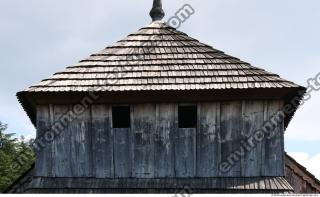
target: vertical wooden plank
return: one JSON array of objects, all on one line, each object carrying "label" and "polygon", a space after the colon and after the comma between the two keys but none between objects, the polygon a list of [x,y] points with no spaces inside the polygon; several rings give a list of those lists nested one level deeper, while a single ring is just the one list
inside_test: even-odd
[{"label": "vertical wooden plank", "polygon": [[91,136],[91,110],[92,109],[88,108],[84,110],[84,112],[76,115],[74,119],[70,124],[71,136],[71,166],[72,172],[73,177],[92,177],[92,165]]},{"label": "vertical wooden plank", "polygon": [[[51,153],[52,147],[52,143],[47,143],[43,144],[43,146],[38,143],[38,147],[36,150],[35,155],[36,153],[35,171],[35,175],[38,176],[51,176],[52,172],[52,166],[51,164],[52,160],[52,151]],[[38,105],[37,108],[37,131],[36,136],[37,134],[37,140],[39,137],[39,141],[42,136],[44,136],[45,132],[51,130],[51,125],[49,109],[49,105]]]},{"label": "vertical wooden plank", "polygon": [[194,164],[195,159],[196,161],[196,156],[195,152],[196,146],[196,129],[194,128],[187,128],[183,129],[178,129],[178,132],[176,133],[175,146],[175,165],[176,177],[180,178],[187,177],[194,177],[196,174],[196,167]]},{"label": "vertical wooden plank", "polygon": [[[260,174],[263,176],[265,173],[264,162],[265,164],[265,143],[267,135],[265,134],[264,138],[265,138],[261,143],[261,158],[260,156],[261,162],[261,170]],[[268,119],[268,100],[264,100],[263,103],[264,104],[263,111],[263,115],[264,113],[263,117],[264,121],[262,129],[265,125]]]},{"label": "vertical wooden plank", "polygon": [[221,129],[220,133],[221,147],[221,156],[222,162],[227,162],[231,166],[230,170],[225,171],[221,172],[221,176],[231,177],[240,176],[241,158],[242,150],[240,149],[241,143],[241,133],[242,125],[241,116],[242,106],[240,101],[233,101],[229,102],[221,102]]},{"label": "vertical wooden plank", "polygon": [[[279,159],[280,157],[279,171],[276,173],[280,176],[285,176],[285,144],[284,139],[285,129],[284,118],[286,117],[284,117],[281,119],[282,121],[279,126],[280,134],[280,144]],[[279,100],[279,110],[283,111],[283,106],[284,108],[285,102],[283,100]]]},{"label": "vertical wooden plank", "polygon": [[262,163],[263,161],[264,165],[262,165],[263,169],[263,176],[284,176],[284,155],[283,132],[284,128],[283,127],[283,120],[281,120],[277,125],[277,121],[271,121],[277,112],[281,109],[282,105],[282,101],[275,100],[271,100],[268,102],[267,111],[267,122],[268,128],[271,128],[265,139],[263,147],[264,149],[264,158],[262,158]]},{"label": "vertical wooden plank", "polygon": [[53,151],[52,162],[54,163],[53,176],[56,177],[72,177],[71,170],[71,161],[72,163],[70,156],[71,149],[70,144],[70,136],[71,134],[69,128],[69,121],[66,121],[65,117],[67,117],[66,114],[69,110],[69,106],[67,105],[53,105],[53,112],[54,122],[63,125],[63,131],[57,136],[56,137],[52,144],[53,146]]},{"label": "vertical wooden plank", "polygon": [[134,155],[134,136],[135,136],[133,131],[134,129],[134,108],[132,105],[130,108],[130,120],[131,124],[130,127],[131,129],[129,135],[129,143],[130,141],[129,152],[130,156],[129,158],[131,163],[130,164],[130,176],[133,177],[133,171]]},{"label": "vertical wooden plank", "polygon": [[256,141],[255,133],[262,127],[263,123],[263,118],[264,114],[263,109],[263,101],[243,101],[243,107],[242,105],[243,110],[242,114],[243,122],[243,129],[241,133],[243,142],[245,144],[244,148],[245,152],[242,156],[241,163],[241,176],[246,177],[253,177],[260,176],[261,170],[261,141]]},{"label": "vertical wooden plank", "polygon": [[216,141],[217,139],[218,147],[217,145],[218,150],[216,152],[217,155],[216,156],[217,161],[218,165],[219,165],[216,173],[214,174],[217,174],[219,177],[221,174],[220,169],[220,165],[222,161],[222,149],[221,151],[222,146],[220,145],[222,145],[221,140],[221,102],[217,102],[217,123],[216,121],[217,125],[216,124],[217,133],[218,135]]},{"label": "vertical wooden plank", "polygon": [[138,104],[133,106],[133,120],[134,118],[133,127],[133,135],[134,133],[133,143],[134,147],[133,152],[134,150],[133,157],[134,155],[133,164],[133,176],[139,178],[150,178],[154,177],[154,159],[155,161],[154,146],[155,125],[156,123],[155,119],[156,117],[156,105],[152,104]]},{"label": "vertical wooden plank", "polygon": [[110,105],[92,105],[92,129],[91,133],[92,137],[92,141],[93,163],[93,168],[95,177],[100,178],[110,178],[114,177],[113,154],[113,136],[111,126],[110,124],[111,118],[109,115]]},{"label": "vertical wooden plank", "polygon": [[218,121],[217,115],[218,109],[218,103],[203,103],[199,105],[200,110],[200,114],[199,129],[197,139],[197,177],[215,177],[219,175],[218,170],[219,160],[218,155],[219,157],[219,153],[218,128],[217,129]]},{"label": "vertical wooden plank", "polygon": [[114,142],[114,176],[117,178],[122,178],[131,177],[132,168],[131,149],[131,143],[130,137],[131,129],[129,128],[121,128],[123,129],[117,128],[113,128]]},{"label": "vertical wooden plank", "polygon": [[157,125],[155,137],[155,160],[156,158],[155,165],[155,177],[158,178],[170,177],[174,177],[174,104],[157,104]]},{"label": "vertical wooden plank", "polygon": [[[196,174],[196,164],[195,166],[196,158],[196,137],[197,129],[195,128],[178,128],[178,121],[175,121],[175,127],[177,128],[175,134],[175,173],[176,177],[180,178],[189,177],[194,177]],[[179,105],[176,105],[175,110],[175,120],[178,120],[178,109]]]}]

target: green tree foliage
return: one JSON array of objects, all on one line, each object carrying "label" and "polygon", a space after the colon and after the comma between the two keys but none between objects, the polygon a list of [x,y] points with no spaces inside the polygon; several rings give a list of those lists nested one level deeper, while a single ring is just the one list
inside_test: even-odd
[{"label": "green tree foliage", "polygon": [[[1,192],[14,182],[14,181],[29,169],[34,161],[34,153],[31,145],[33,140],[25,140],[23,136],[19,139],[14,137],[16,134],[6,134],[7,125],[0,122],[0,192]],[[17,158],[23,158],[23,162],[20,162],[21,165],[13,165],[17,163]],[[23,155],[23,157],[20,156]]]}]

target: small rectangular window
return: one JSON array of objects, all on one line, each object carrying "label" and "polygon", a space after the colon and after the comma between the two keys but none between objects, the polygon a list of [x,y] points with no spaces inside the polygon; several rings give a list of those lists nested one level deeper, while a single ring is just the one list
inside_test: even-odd
[{"label": "small rectangular window", "polygon": [[196,128],[197,126],[197,106],[179,106],[178,111],[178,120],[179,128]]},{"label": "small rectangular window", "polygon": [[116,107],[112,107],[112,114],[113,128],[130,128],[131,123],[130,118],[130,107],[128,106],[118,106]]}]

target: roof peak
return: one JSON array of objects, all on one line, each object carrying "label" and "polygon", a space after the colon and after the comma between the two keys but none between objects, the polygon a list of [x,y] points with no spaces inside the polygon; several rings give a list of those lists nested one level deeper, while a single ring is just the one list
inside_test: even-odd
[{"label": "roof peak", "polygon": [[152,22],[148,24],[143,27],[142,28],[142,29],[151,28],[159,29],[164,28],[168,28],[175,29],[169,25],[164,21],[160,20],[156,20],[158,21],[152,21]]},{"label": "roof peak", "polygon": [[162,7],[162,0],[154,0],[153,3],[153,7],[151,11],[150,10],[150,15],[152,19],[152,21],[156,21],[161,20],[164,18],[165,14],[165,13]]}]

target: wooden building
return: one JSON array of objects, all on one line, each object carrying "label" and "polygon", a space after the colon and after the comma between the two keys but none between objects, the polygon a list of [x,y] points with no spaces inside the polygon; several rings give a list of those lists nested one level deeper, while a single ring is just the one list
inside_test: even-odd
[{"label": "wooden building", "polygon": [[[286,170],[285,178],[289,183],[293,189],[290,193],[305,194],[320,194],[320,181],[304,167],[288,155],[286,153],[285,158],[285,172]],[[7,189],[4,193],[28,193],[32,192],[32,181],[34,177],[34,164],[28,171],[19,178],[9,187]],[[193,193],[192,189],[185,186],[184,189],[177,190],[171,192],[182,193],[180,194],[187,193]],[[70,193],[69,189],[59,189],[58,192],[61,193],[65,192]],[[265,193],[262,191],[250,191],[255,193]],[[232,193],[238,192],[240,193],[243,191],[233,191]],[[226,191],[220,190],[221,194],[222,192],[226,193]],[[82,191],[80,191],[73,191],[78,193]],[[44,189],[41,191],[46,192],[46,190]],[[217,192],[219,191],[214,191]]]},{"label": "wooden building", "polygon": [[[286,153],[285,158],[285,178],[294,190],[289,192],[300,194],[300,193],[305,194],[320,194],[320,182],[314,175],[307,171],[307,169],[301,165]],[[31,187],[32,189],[32,182],[34,175],[34,164],[28,171],[19,178],[9,187],[7,189],[4,193],[25,193],[32,192]],[[186,187],[182,190],[177,190],[173,192],[181,193],[186,192],[184,193],[189,193],[193,192],[191,188]],[[69,189],[59,189],[59,193],[63,193],[65,191],[70,193]],[[221,189],[220,192],[224,192]],[[260,193],[264,193],[262,190]],[[45,192],[44,188],[42,191]],[[252,191],[253,193],[256,191]],[[242,191],[237,191],[240,192]]]},{"label": "wooden building", "polygon": [[294,189],[295,194],[296,193],[315,194],[319,194],[320,192],[320,182],[314,175],[307,171],[307,169],[298,163],[298,162],[288,155],[286,155],[285,158],[285,172],[286,180],[291,184]]},{"label": "wooden building", "polygon": [[[151,14],[153,22],[115,44],[101,51],[17,94],[19,100],[37,129],[37,150],[35,166],[27,189],[22,191],[33,193],[154,193],[173,192],[187,189],[195,193],[290,193],[294,190],[285,178],[284,132],[301,100],[305,88],[283,79],[277,75],[256,67],[200,42],[177,30],[161,21],[164,15],[160,0],[155,0]],[[292,105],[292,100],[297,101],[290,112],[277,121],[261,140],[255,139],[257,131],[262,130],[284,106]]]}]

